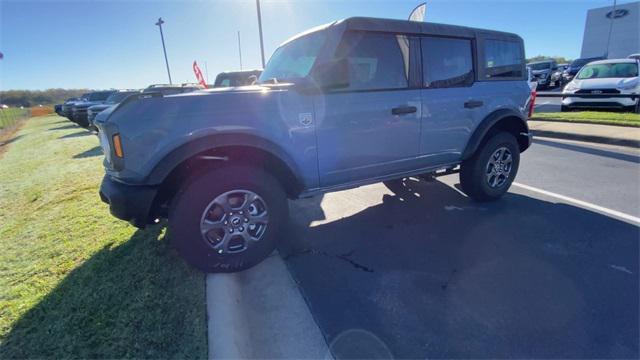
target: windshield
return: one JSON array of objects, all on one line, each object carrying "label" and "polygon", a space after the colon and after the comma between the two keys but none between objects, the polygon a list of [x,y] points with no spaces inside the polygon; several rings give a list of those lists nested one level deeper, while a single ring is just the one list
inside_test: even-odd
[{"label": "windshield", "polygon": [[533,63],[528,66],[530,66],[532,70],[543,70],[550,69],[551,67],[551,63],[547,62],[543,62],[545,63]]},{"label": "windshield", "polygon": [[278,48],[271,57],[266,67],[260,77],[258,82],[263,83],[275,79],[280,82],[304,77],[308,75],[315,61],[326,38],[326,31],[319,31],[296,39]]},{"label": "windshield", "polygon": [[579,79],[611,78],[623,78],[638,77],[638,67],[636,63],[608,63],[606,64],[599,64],[585,65],[579,73],[577,77]]},{"label": "windshield", "polygon": [[102,101],[107,99],[112,93],[111,91],[107,92],[97,92],[89,94],[88,99],[88,101]]},{"label": "windshield", "polygon": [[106,103],[111,104],[116,104],[121,102],[127,97],[136,92],[116,92],[111,95],[107,98]]}]

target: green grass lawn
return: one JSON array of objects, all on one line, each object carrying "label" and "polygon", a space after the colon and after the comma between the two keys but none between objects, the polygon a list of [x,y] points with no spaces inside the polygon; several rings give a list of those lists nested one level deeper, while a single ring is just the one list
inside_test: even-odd
[{"label": "green grass lawn", "polygon": [[580,122],[613,125],[619,125],[640,127],[640,114],[592,111],[585,111],[583,112],[568,112],[546,113],[534,113],[532,120],[558,120],[572,122]]},{"label": "green grass lawn", "polygon": [[102,156],[96,137],[58,116],[46,116],[29,119],[0,157],[0,359],[17,358],[203,358],[207,356],[204,275],[192,269],[179,258],[165,237],[165,230],[162,224],[139,230],[110,216],[106,205],[101,202],[97,191],[103,172],[101,164]]},{"label": "green grass lawn", "polygon": [[9,108],[7,109],[0,109],[0,129],[10,126],[14,124],[19,120],[24,118],[29,114],[29,109]]}]

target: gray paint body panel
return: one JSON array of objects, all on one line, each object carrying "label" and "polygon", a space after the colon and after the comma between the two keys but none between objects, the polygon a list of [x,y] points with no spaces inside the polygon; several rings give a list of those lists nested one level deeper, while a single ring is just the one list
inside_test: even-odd
[{"label": "gray paint body panel", "polygon": [[[530,90],[525,79],[510,81],[479,81],[478,77],[472,86],[451,88],[332,93],[302,90],[295,85],[255,86],[204,90],[186,94],[130,100],[100,113],[96,119],[97,126],[111,133],[120,132],[125,153],[124,166],[118,171],[106,162],[107,174],[124,183],[155,185],[160,184],[173,163],[202,151],[209,142],[211,148],[232,143],[260,148],[282,159],[297,177],[303,193],[323,191],[385,178],[390,175],[413,174],[416,170],[450,166],[459,163],[472,135],[489,114],[504,108],[524,121]],[[516,35],[447,25],[361,18],[353,18],[337,22],[320,30],[328,32],[327,40],[316,63],[326,61],[335,49],[344,31],[348,29],[416,33],[472,38],[481,43],[484,37],[522,40]],[[404,105],[414,106],[419,110],[411,115],[391,116],[391,108]],[[464,105],[468,100],[483,101],[482,106],[467,110]]]}]

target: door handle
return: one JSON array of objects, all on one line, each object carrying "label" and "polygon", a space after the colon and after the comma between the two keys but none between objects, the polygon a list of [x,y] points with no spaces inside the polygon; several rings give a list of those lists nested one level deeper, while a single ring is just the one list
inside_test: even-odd
[{"label": "door handle", "polygon": [[398,115],[409,114],[417,112],[417,107],[413,106],[401,106],[399,107],[393,108],[391,111],[393,115]]},{"label": "door handle", "polygon": [[471,100],[464,103],[464,107],[468,109],[479,107],[483,106],[483,101],[475,100]]}]

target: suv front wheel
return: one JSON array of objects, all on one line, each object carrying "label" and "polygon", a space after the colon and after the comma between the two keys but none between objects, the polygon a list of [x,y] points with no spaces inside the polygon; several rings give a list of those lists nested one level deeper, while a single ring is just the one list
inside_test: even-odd
[{"label": "suv front wheel", "polygon": [[259,168],[244,166],[230,166],[211,170],[184,184],[172,202],[169,212],[169,235],[181,255],[192,265],[206,272],[237,272],[251,267],[262,261],[275,249],[278,230],[287,217],[288,206],[284,190],[278,181],[268,173]]},{"label": "suv front wheel", "polygon": [[507,132],[499,132],[490,137],[473,156],[462,163],[460,171],[460,180],[462,189],[468,196],[477,201],[488,201],[496,199],[502,196],[508,190],[516,175],[518,170],[520,153],[518,144],[514,136]]}]

